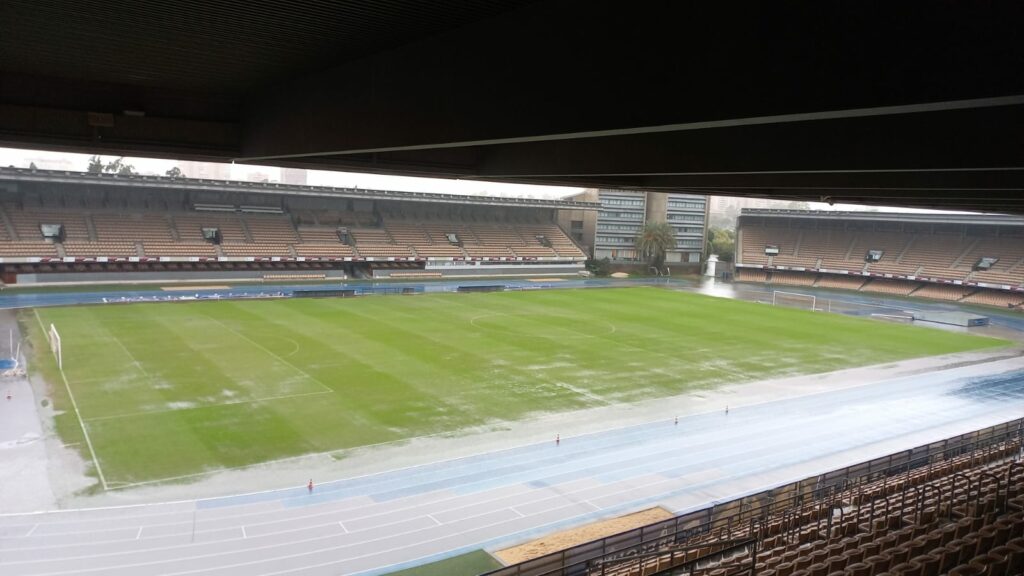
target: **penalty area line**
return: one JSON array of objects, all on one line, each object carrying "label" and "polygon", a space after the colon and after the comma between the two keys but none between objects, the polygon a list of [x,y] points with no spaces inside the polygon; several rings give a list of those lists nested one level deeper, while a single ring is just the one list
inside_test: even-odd
[{"label": "penalty area line", "polygon": [[[58,367],[59,372],[81,428],[100,481],[104,491],[108,491],[109,487],[95,451],[85,423],[81,416],[76,400],[72,391],[68,380],[62,368]],[[46,329],[38,313],[38,309],[33,309],[33,312],[41,329],[45,338]]]}]

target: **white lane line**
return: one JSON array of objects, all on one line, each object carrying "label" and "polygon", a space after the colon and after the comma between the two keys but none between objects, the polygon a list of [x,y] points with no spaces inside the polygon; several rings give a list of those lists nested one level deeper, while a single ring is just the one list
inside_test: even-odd
[{"label": "white lane line", "polygon": [[338,521],[338,525],[342,528],[343,532],[347,534],[349,531],[345,526],[342,521]]},{"label": "white lane line", "polygon": [[426,517],[433,521],[437,526],[441,526],[443,524],[435,518],[435,517],[430,514],[426,514]]},{"label": "white lane line", "polygon": [[509,511],[510,510],[514,512],[521,518],[525,517],[525,515],[516,508],[514,507],[509,507]]},{"label": "white lane line", "polygon": [[144,526],[140,526],[136,535],[135,540],[137,540],[141,539],[142,531],[143,533]]},{"label": "white lane line", "polygon": [[[81,416],[80,411],[72,391],[70,385],[62,368],[58,368],[62,380],[64,384],[75,413],[81,428],[88,448],[104,491],[108,491],[108,485],[99,462],[84,421]],[[36,317],[44,338],[46,335],[46,329],[38,313],[38,309],[32,309]]]},{"label": "white lane line", "polygon": [[[46,572],[47,575],[95,573],[104,573],[116,569],[134,568],[165,565],[180,560],[193,560],[221,556],[227,554],[238,554],[240,550],[234,550],[172,559],[113,565],[84,570],[77,569],[69,571]],[[323,552],[331,552],[361,546],[419,532],[436,530],[439,526],[430,526],[405,532],[395,532],[378,538],[319,548],[309,551],[273,557],[270,561],[285,560],[307,556]],[[454,533],[446,532],[438,537],[425,540],[409,540],[409,544],[335,561],[312,566],[317,567],[333,564],[339,561],[350,561],[403,549],[476,532],[483,528],[487,528],[507,523],[512,520],[502,520]],[[229,565],[211,566],[178,572],[160,572],[167,576],[193,574],[215,570],[219,571],[258,564],[269,560],[264,559],[243,562]],[[297,544],[318,541],[333,541],[337,539],[337,534],[320,537],[261,546],[260,550],[282,547],[293,547]],[[565,521],[588,513],[581,513],[530,528],[535,529],[551,524]],[[578,505],[578,503],[570,503],[564,506],[546,509],[543,513],[549,513],[553,511]],[[26,562],[14,562],[9,565],[24,564]],[[484,516],[495,511],[490,511],[477,516]],[[227,540],[216,543],[221,546]]]},{"label": "white lane line", "polygon": [[240,526],[242,534],[242,538],[245,539],[247,539],[247,535],[246,530],[244,525],[243,525],[241,526]]},{"label": "white lane line", "polygon": [[35,524],[24,536],[24,537],[28,537],[32,535],[32,534],[39,526],[39,524]]}]

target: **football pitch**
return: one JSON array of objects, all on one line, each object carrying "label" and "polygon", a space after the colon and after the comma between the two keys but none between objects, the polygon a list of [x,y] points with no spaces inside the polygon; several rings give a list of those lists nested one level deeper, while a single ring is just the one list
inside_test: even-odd
[{"label": "football pitch", "polygon": [[[57,428],[65,443],[78,443],[84,458],[98,461],[108,487],[167,480],[305,454],[335,451],[529,417],[544,412],[558,412],[674,395],[698,388],[1006,345],[1005,341],[937,330],[709,297],[654,288],[625,288],[321,299],[128,304],[24,310],[21,324],[31,332],[36,368],[48,379],[57,411]],[[41,327],[55,324],[62,338],[65,383],[49,353]]]}]

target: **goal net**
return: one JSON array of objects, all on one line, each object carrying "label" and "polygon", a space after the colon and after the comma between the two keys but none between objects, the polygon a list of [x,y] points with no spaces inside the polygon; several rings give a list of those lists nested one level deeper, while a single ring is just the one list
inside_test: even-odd
[{"label": "goal net", "polygon": [[810,294],[806,294],[784,291],[774,290],[772,294],[772,304],[790,307],[806,309],[812,311],[816,310],[816,296]]},{"label": "goal net", "polygon": [[51,324],[48,333],[50,347],[54,355],[59,369],[62,370],[62,357],[61,338],[54,324]]}]

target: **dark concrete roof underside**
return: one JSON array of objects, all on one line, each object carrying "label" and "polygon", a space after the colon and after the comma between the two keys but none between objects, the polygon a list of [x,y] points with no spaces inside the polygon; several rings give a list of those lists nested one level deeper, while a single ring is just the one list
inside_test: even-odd
[{"label": "dark concrete roof underside", "polygon": [[1024,46],[1015,35],[1024,13],[1021,2],[811,2],[807,3],[679,2],[606,3],[580,0],[423,2],[411,0],[333,1],[5,0],[0,6],[0,145],[490,180],[700,192],[1024,213]]}]

